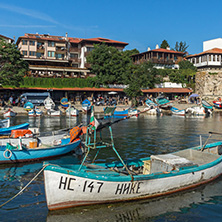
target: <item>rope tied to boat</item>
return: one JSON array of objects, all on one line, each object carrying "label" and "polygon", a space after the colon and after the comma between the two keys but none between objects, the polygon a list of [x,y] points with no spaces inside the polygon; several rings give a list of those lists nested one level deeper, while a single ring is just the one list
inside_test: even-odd
[{"label": "rope tied to boat", "polygon": [[29,181],[31,182],[29,182],[15,195],[7,201],[4,203],[0,205],[0,209],[2,207],[14,199],[19,195],[33,182],[42,172],[49,164],[45,164],[47,165],[44,165],[40,171]]}]

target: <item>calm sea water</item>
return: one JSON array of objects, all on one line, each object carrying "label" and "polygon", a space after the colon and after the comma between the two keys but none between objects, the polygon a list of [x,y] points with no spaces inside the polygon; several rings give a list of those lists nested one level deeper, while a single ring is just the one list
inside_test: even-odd
[{"label": "calm sea water", "polygon": [[[116,222],[149,221],[222,221],[222,177],[211,183],[192,190],[152,200],[84,207],[49,212],[47,208],[44,189],[43,174],[40,174],[34,182],[21,194],[0,209],[0,221],[79,221],[109,221]],[[222,117],[220,113],[215,113],[213,117],[205,118],[201,117],[191,118],[187,118],[171,116],[162,116],[158,117],[154,116],[142,115],[138,119],[134,118],[122,121],[112,126],[116,147],[124,160],[135,157],[145,157],[151,154],[165,153],[199,145],[201,134],[203,143],[206,141],[209,131],[222,132]],[[42,167],[42,163],[32,163],[34,164],[0,166],[0,205],[16,194],[39,172]],[[53,117],[31,118],[24,116],[12,119],[13,125],[30,121],[30,127],[40,127],[40,131],[50,131],[68,127],[81,123],[86,124],[90,116],[83,115],[77,118]],[[74,155],[70,154],[50,161],[55,163],[76,163],[76,159]],[[110,150],[99,155],[98,160],[102,162],[107,160],[111,161],[117,159],[113,152]],[[222,140],[222,136],[214,136],[212,141]],[[108,131],[104,130],[103,135],[104,139],[108,139]]]}]

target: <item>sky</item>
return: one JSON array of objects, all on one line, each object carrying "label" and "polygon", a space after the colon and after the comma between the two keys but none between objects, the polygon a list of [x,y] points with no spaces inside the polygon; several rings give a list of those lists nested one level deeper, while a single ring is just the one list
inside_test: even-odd
[{"label": "sky", "polygon": [[222,2],[221,0],[149,0],[40,0],[36,1],[24,0],[0,0],[0,34],[17,40],[18,36],[24,36],[25,33],[34,33],[64,36],[67,32],[69,37],[86,38],[91,38],[100,37],[129,43],[125,50],[137,49],[141,52],[147,51],[147,48],[155,49],[157,43],[160,47],[162,41],[166,39],[171,48],[175,48],[175,43],[182,41],[189,45],[188,50],[188,54],[195,54],[203,51],[203,41],[209,40],[217,38],[222,38],[222,18],[221,14]]}]

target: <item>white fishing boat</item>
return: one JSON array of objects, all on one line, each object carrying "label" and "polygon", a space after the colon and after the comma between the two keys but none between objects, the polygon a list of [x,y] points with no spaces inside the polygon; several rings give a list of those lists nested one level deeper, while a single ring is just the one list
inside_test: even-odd
[{"label": "white fishing boat", "polygon": [[[93,128],[88,128],[87,132],[85,145],[88,150],[81,164],[73,165],[57,165],[45,164],[44,175],[45,190],[47,205],[49,210],[55,210],[65,208],[78,206],[117,202],[158,197],[193,188],[211,181],[219,177],[222,173],[222,141],[208,144],[207,142],[203,145],[167,154],[151,155],[150,157],[138,159],[131,159],[127,161],[123,161],[114,146],[111,129],[110,126],[111,144],[103,142],[92,134],[95,140],[91,140],[88,133]],[[95,157],[91,164],[85,162],[91,149],[102,149],[106,147],[112,148],[121,161],[106,163],[95,163]]]},{"label": "white fishing boat", "polygon": [[187,114],[188,114],[196,116],[204,116],[208,114],[210,114],[208,115],[212,114],[212,111],[209,109],[207,109],[201,106],[192,106],[194,107],[190,107],[185,110]]},{"label": "white fishing boat", "polygon": [[61,116],[62,113],[61,110],[57,110],[52,109],[48,110],[47,109],[47,114],[50,116]]},{"label": "white fishing boat", "polygon": [[28,116],[33,117],[35,116],[35,111],[36,110],[32,109],[28,111]]},{"label": "white fishing boat", "polygon": [[75,117],[79,115],[79,110],[77,109],[73,106],[69,106],[66,110],[66,116],[74,116]]},{"label": "white fishing boat", "polygon": [[6,118],[8,119],[4,119],[0,120],[0,128],[6,128],[10,127],[10,118]]},{"label": "white fishing boat", "polygon": [[128,116],[131,116],[137,118],[139,117],[140,111],[134,108],[129,108],[128,111]]},{"label": "white fishing boat", "polygon": [[44,106],[46,110],[54,109],[55,108],[55,104],[53,100],[49,97],[47,97],[44,101]]},{"label": "white fishing boat", "polygon": [[9,117],[13,117],[17,115],[16,111],[15,113],[10,107],[6,112],[3,113],[3,115],[5,118]]},{"label": "white fishing boat", "polygon": [[159,115],[161,113],[161,109],[157,107],[151,107],[153,108],[146,107],[145,109],[144,107],[144,112],[149,115]]},{"label": "white fishing boat", "polygon": [[43,112],[39,107],[35,107],[35,114],[36,116],[40,116],[44,113]]},{"label": "white fishing boat", "polygon": [[181,116],[185,116],[185,112],[186,113],[184,109],[180,110],[179,109],[175,107],[171,107],[171,111],[173,115]]},{"label": "white fishing boat", "polygon": [[146,111],[146,114],[153,115],[159,115],[161,113],[161,109],[159,108],[158,104],[157,104],[151,100],[149,99],[148,98],[145,102],[145,104],[147,107],[143,110]]}]

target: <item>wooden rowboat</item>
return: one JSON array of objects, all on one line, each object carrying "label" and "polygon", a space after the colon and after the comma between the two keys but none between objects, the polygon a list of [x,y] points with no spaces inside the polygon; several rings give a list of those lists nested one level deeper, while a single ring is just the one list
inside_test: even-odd
[{"label": "wooden rowboat", "polygon": [[85,99],[82,103],[82,108],[85,113],[89,112],[91,109],[91,102],[87,99]]},{"label": "wooden rowboat", "polygon": [[173,115],[184,116],[185,116],[185,110],[184,109],[180,110],[179,109],[175,107],[171,107],[171,111]]},{"label": "wooden rowboat", "polygon": [[[148,158],[136,159],[125,162],[119,156],[113,144],[113,139],[112,144],[110,145],[116,153],[120,160],[119,162],[93,164],[85,164],[85,157],[81,165],[65,165],[61,166],[55,165],[45,165],[44,174],[45,191],[48,209],[51,210],[78,206],[117,202],[157,197],[192,188],[211,181],[222,175],[222,141],[192,148],[187,149],[168,154],[152,155]],[[91,148],[95,150],[95,145],[88,143],[86,139],[86,147],[88,147],[88,153]],[[97,148],[103,148],[108,144],[99,142]]]},{"label": "wooden rowboat", "polygon": [[[45,159],[52,158],[63,155],[75,150],[75,148],[77,148],[80,143],[80,139],[76,139],[74,142],[70,143],[70,138],[65,138],[67,139],[61,139],[60,144],[58,145],[45,146],[43,143],[42,146],[31,148],[29,148],[25,147],[21,144],[16,147],[14,147],[9,144],[5,146],[0,146],[0,164],[27,162],[36,161]],[[35,142],[34,140],[33,143]]]},{"label": "wooden rowboat", "polygon": [[18,125],[12,126],[5,128],[0,128],[0,135],[10,135],[12,130],[21,129],[28,129],[29,125],[29,123],[22,123],[24,124],[20,124]]}]

